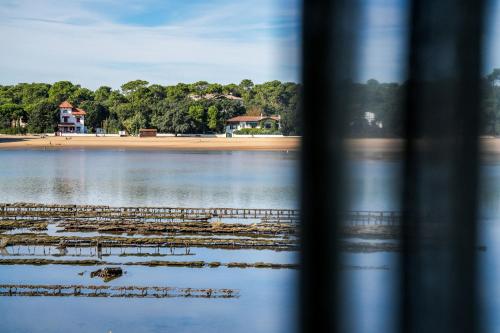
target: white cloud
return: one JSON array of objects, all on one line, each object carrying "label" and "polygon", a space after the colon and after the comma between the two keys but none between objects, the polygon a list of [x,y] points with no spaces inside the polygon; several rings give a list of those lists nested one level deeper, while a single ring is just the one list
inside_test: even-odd
[{"label": "white cloud", "polygon": [[234,23],[242,12],[251,10],[247,2],[243,5],[231,4],[229,8],[214,8],[191,20],[154,27],[134,26],[113,22],[103,14],[85,9],[85,1],[25,1],[0,6],[0,43],[4,46],[0,56],[0,84],[13,84],[19,82],[52,82],[60,80],[68,80],[93,88],[103,85],[117,87],[127,81],[139,78],[155,83],[168,84],[201,80],[217,82],[238,82],[244,78],[251,78],[258,82],[275,79],[296,81],[298,76],[297,39],[295,35],[278,37],[274,35],[275,23],[270,21],[259,22],[258,17],[267,17],[273,13],[257,13],[254,19],[246,19],[241,26]]}]

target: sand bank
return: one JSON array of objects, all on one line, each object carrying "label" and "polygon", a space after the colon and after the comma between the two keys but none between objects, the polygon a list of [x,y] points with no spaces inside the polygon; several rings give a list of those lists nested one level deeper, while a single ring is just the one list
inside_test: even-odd
[{"label": "sand bank", "polygon": [[[28,136],[0,135],[0,149],[58,149],[71,148],[76,149],[80,148],[89,149],[146,149],[169,150],[250,150],[272,151],[291,151],[300,149],[301,137],[249,138],[163,137],[144,138],[134,137],[76,137],[52,137]],[[404,140],[400,139],[368,138],[346,140],[346,147],[348,152],[355,156],[382,158],[389,156],[398,156],[404,150]],[[500,138],[482,137],[480,141],[482,154],[500,154]],[[425,147],[423,140],[420,144]]]},{"label": "sand bank", "polygon": [[189,137],[153,137],[149,138],[129,137],[48,137],[43,138],[39,136],[18,136],[0,135],[0,149],[60,149],[71,148],[76,149],[80,148],[91,149],[147,149],[170,150],[252,150],[275,151],[298,150],[300,143],[300,138],[296,137],[254,138],[211,138]]}]

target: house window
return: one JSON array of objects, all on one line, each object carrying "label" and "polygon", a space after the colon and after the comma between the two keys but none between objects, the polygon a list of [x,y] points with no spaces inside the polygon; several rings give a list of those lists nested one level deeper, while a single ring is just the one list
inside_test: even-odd
[{"label": "house window", "polygon": [[251,128],[256,128],[257,127],[257,123],[255,122],[250,122],[249,124]]},{"label": "house window", "polygon": [[78,116],[76,119],[77,124],[78,123],[80,123],[80,119]]},{"label": "house window", "polygon": [[66,116],[64,117],[63,118],[63,122],[66,122],[64,123],[68,122],[68,117]]}]

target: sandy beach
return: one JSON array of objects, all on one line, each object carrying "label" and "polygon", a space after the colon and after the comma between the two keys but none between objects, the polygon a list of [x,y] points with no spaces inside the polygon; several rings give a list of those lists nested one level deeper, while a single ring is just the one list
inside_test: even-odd
[{"label": "sandy beach", "polygon": [[[0,149],[63,149],[67,148],[104,149],[144,149],[167,150],[248,150],[273,151],[291,151],[300,149],[301,137],[249,138],[181,137],[154,137],[150,138],[128,137],[92,137],[88,136],[82,137],[52,137],[30,136],[0,135]],[[346,139],[346,150],[355,156],[385,157],[393,154],[397,155],[404,150],[404,140],[400,139],[372,138]],[[500,138],[482,137],[480,141],[482,154],[500,154]]]},{"label": "sandy beach", "polygon": [[60,137],[18,136],[0,135],[0,149],[57,149],[74,148],[95,149],[146,149],[169,150],[250,150],[275,151],[298,150],[300,143],[300,137],[252,138],[228,138],[174,137],[153,137],[149,138],[129,137]]},{"label": "sandy beach", "polygon": [[[362,139],[351,139],[347,140],[347,150],[351,153],[361,153],[382,154],[401,153],[404,149],[405,140],[394,138],[389,139],[381,138],[364,138]],[[480,150],[482,154],[500,154],[500,138],[492,137],[480,137],[479,140]],[[428,144],[435,144],[437,143],[432,143],[423,140],[418,143],[423,150]]]}]

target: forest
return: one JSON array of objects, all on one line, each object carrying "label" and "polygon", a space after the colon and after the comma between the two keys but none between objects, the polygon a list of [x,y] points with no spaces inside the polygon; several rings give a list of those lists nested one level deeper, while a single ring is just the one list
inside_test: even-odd
[{"label": "forest", "polygon": [[[184,133],[223,133],[227,119],[240,115],[281,115],[281,132],[285,135],[301,135],[300,99],[301,85],[296,83],[275,81],[255,84],[248,78],[237,84],[225,85],[203,81],[189,84],[182,83],[168,86],[153,84],[143,80],[135,80],[124,84],[117,90],[103,85],[94,91],[68,81],[60,81],[53,84],[41,83],[23,83],[0,86],[0,133],[14,134],[23,133],[48,133],[56,131],[58,119],[58,106],[64,99],[87,112],[85,122],[89,132],[95,132],[96,128],[104,128],[107,133],[115,133],[121,129],[135,135],[140,128],[156,128],[159,132],[179,134]],[[401,137],[404,129],[403,111],[406,99],[407,83],[382,83],[372,79],[364,83],[347,82],[351,103],[346,110],[349,132],[352,137]],[[500,69],[495,69],[482,79],[483,93],[481,113],[481,135],[500,135]],[[446,94],[439,89],[440,81],[423,83],[435,85],[434,94]],[[21,120],[27,124],[24,128],[20,126]],[[307,110],[303,112],[313,112],[316,110]]]},{"label": "forest", "polygon": [[[98,128],[104,128],[107,133],[115,133],[120,130],[125,130],[131,134],[136,134],[140,128],[156,128],[159,132],[170,133],[217,133],[224,132],[225,120],[240,115],[281,115],[281,132],[286,135],[300,135],[299,118],[297,114],[300,85],[288,82],[273,81],[255,85],[251,80],[246,79],[237,84],[224,85],[202,81],[190,84],[180,83],[176,85],[164,86],[141,80],[135,80],[123,84],[119,90],[114,90],[110,87],[102,86],[94,91],[67,81],[60,81],[53,84],[41,83],[21,83],[10,86],[0,86],[0,132],[14,134],[27,132],[32,133],[53,133],[57,127],[59,111],[57,106],[66,99],[73,105],[86,111],[85,123],[89,132],[93,132]],[[27,124],[24,128],[20,126],[21,120]]]}]

